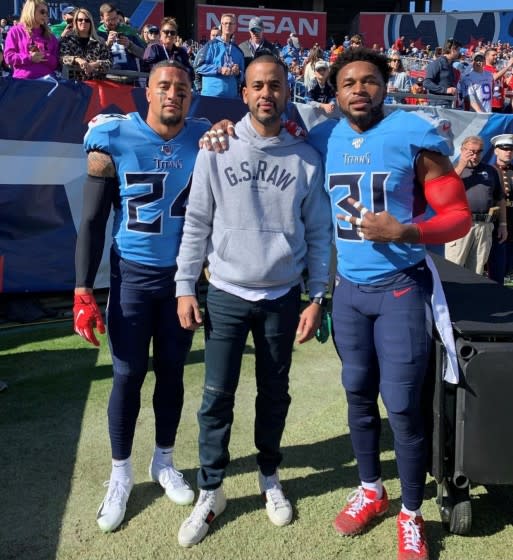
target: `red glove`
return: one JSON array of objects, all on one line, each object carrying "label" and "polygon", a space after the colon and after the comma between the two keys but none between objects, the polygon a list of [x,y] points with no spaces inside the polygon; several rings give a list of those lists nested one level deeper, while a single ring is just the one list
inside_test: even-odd
[{"label": "red glove", "polygon": [[95,346],[99,346],[99,342],[96,337],[93,328],[97,328],[99,333],[105,334],[105,325],[103,321],[101,313],[92,294],[83,294],[79,295],[75,294],[73,311],[74,317],[74,331],[86,340]]}]

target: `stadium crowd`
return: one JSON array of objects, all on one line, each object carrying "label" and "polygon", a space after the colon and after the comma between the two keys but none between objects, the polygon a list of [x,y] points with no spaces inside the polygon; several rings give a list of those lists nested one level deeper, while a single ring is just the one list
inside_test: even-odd
[{"label": "stadium crowd", "polygon": [[[478,112],[511,112],[513,48],[509,43],[478,41],[468,48],[449,38],[443,46],[423,45],[400,36],[389,49],[377,44],[365,45],[363,36],[357,33],[338,42],[330,37],[326,45],[314,44],[309,48],[302,44],[302,38],[295,33],[291,33],[285,45],[265,39],[264,22],[256,16],[248,24],[248,37],[237,31],[235,18],[225,13],[219,27],[209,30],[209,38],[203,36],[199,41],[181,38],[175,18],[164,17],[159,26],[149,24],[138,30],[131,26],[128,18],[111,3],[100,5],[98,20],[86,10],[67,5],[62,11],[62,21],[50,26],[48,6],[41,0],[27,0],[20,16],[0,18],[0,60],[2,76],[13,76],[19,78],[43,78],[104,79],[110,70],[109,79],[125,74],[140,73],[139,84],[145,84],[144,77],[155,63],[167,59],[176,59],[188,66],[194,78],[195,93],[213,96],[239,96],[245,68],[252,58],[264,52],[270,52],[282,58],[289,68],[288,80],[293,102],[309,103],[329,114],[335,109],[334,93],[326,83],[329,67],[345,49],[366,46],[389,57],[391,72],[386,103],[423,105],[432,104]],[[446,73],[450,70],[452,83],[442,91]]]},{"label": "stadium crowd", "polygon": [[221,15],[219,28],[215,27],[197,41],[180,36],[177,19],[164,16],[159,25],[147,24],[139,30],[131,26],[129,19],[111,3],[101,4],[98,15],[71,5],[61,8],[62,21],[50,25],[48,5],[43,0],[26,0],[21,15],[0,18],[0,60],[1,76],[24,79],[77,80],[113,80],[145,86],[150,67],[162,60],[177,60],[188,68],[192,78],[194,93],[206,96],[239,97],[243,83],[244,71],[252,58],[269,52],[285,61],[288,68],[288,82],[292,101],[307,104],[328,115],[336,113],[335,92],[328,78],[330,68],[341,54],[349,49],[366,46],[388,58],[390,74],[385,103],[399,105],[434,105],[469,111],[489,113],[511,113],[513,94],[513,46],[508,43],[479,41],[466,47],[450,37],[442,46],[423,45],[400,36],[388,49],[379,44],[365,45],[365,39],[361,34],[347,35],[339,42],[330,36],[325,46],[315,43],[306,47],[307,39],[292,32],[284,45],[266,40],[264,21],[254,16],[249,22],[247,31],[238,30],[235,15],[228,13]]},{"label": "stadium crowd", "polygon": [[[336,113],[335,92],[329,77],[330,68],[341,54],[350,49],[366,46],[361,34],[346,35],[341,42],[330,38],[325,46],[315,43],[308,48],[302,42],[307,40],[292,32],[284,45],[266,40],[264,21],[257,16],[250,19],[247,32],[238,30],[235,15],[228,13],[221,15],[219,28],[215,27],[198,41],[181,38],[177,21],[171,17],[164,17],[158,26],[149,23],[139,30],[130,25],[130,20],[111,3],[101,4],[97,18],[86,9],[68,5],[61,10],[62,21],[50,25],[48,5],[42,0],[26,0],[20,16],[0,18],[0,60],[2,76],[24,79],[64,80],[115,80],[144,86],[153,65],[164,60],[177,60],[187,67],[192,78],[194,93],[206,96],[235,98],[241,95],[245,67],[257,56],[270,53],[284,61],[288,69],[288,84],[293,102],[307,104],[328,115]],[[377,44],[367,46],[388,58],[390,75],[385,103],[399,105],[435,105],[468,111],[488,113],[511,113],[513,94],[513,46],[508,43],[478,41],[467,48],[451,37],[441,46],[422,45],[399,36],[389,49]]]},{"label": "stadium crowd", "polygon": [[[467,48],[451,37],[440,48],[420,47],[400,36],[388,50],[377,44],[365,50],[362,35],[346,36],[340,44],[304,46],[296,33],[290,33],[285,45],[266,41],[263,20],[255,16],[248,23],[249,38],[237,32],[235,15],[223,13],[219,27],[198,43],[180,38],[174,17],[137,30],[112,3],[101,4],[98,23],[87,9],[71,6],[62,9],[62,21],[50,26],[48,5],[42,0],[26,0],[18,20],[1,20],[3,74],[19,80],[100,80],[126,76],[147,87],[148,114],[144,122],[140,114],[98,116],[83,142],[88,154],[81,225],[77,236],[74,331],[95,346],[100,346],[93,330],[106,331],[93,291],[110,211],[115,213],[107,321],[114,376],[108,411],[112,466],[107,493],[96,514],[101,531],[113,532],[122,524],[135,479],[131,456],[140,403],[140,390],[147,372],[151,338],[156,381],[153,399],[156,437],[148,474],[177,505],[191,505],[195,492],[173,464],[173,452],[183,401],[183,373],[194,330],[204,325],[206,376],[202,405],[198,414],[200,458],[198,501],[177,532],[181,547],[198,545],[227,504],[221,484],[229,461],[228,445],[243,349],[250,331],[255,343],[257,392],[255,430],[259,485],[270,521],[279,527],[290,523],[294,512],[279,483],[280,445],[289,403],[288,378],[293,345],[312,339],[320,327],[329,275],[331,224],[336,225],[337,272],[332,302],[333,335],[338,355],[344,359],[344,378],[352,444],[362,482],[332,523],[340,535],[357,535],[390,507],[379,464],[380,416],[376,399],[381,395],[393,433],[403,501],[397,519],[399,560],[429,560],[421,508],[424,497],[426,450],[421,398],[430,355],[432,315],[426,304],[434,289],[424,246],[439,247],[449,259],[482,275],[493,250],[495,279],[501,284],[512,266],[513,244],[506,248],[513,206],[513,133],[493,136],[495,166],[483,163],[484,141],[478,135],[464,138],[457,166],[453,167],[449,129],[424,119],[418,112],[395,111],[386,116],[383,104],[428,104],[482,113],[511,112],[513,54],[510,45],[483,43]],[[242,98],[250,111],[241,121],[208,131],[206,122],[185,120],[192,101],[192,91],[205,97]],[[284,131],[281,121],[291,90],[291,99],[330,114],[339,109],[344,118],[326,120],[309,132],[310,144]],[[204,324],[196,295],[196,285],[206,258],[211,266]],[[227,154],[199,151],[198,140],[221,143],[230,126],[236,131]],[[169,167],[178,134],[184,155],[175,175],[160,172]],[[300,316],[302,274],[307,260],[310,302]],[[415,222],[419,187],[433,214]],[[347,194],[348,176],[358,184],[361,200],[354,199]],[[156,190],[136,196],[131,188],[143,182]],[[326,197],[325,176],[345,179],[330,186]],[[293,257],[283,264],[281,238]],[[252,189],[226,189],[250,180]],[[164,219],[156,198],[171,209]],[[251,263],[239,258],[246,242]],[[364,141],[371,158],[356,152]]]}]

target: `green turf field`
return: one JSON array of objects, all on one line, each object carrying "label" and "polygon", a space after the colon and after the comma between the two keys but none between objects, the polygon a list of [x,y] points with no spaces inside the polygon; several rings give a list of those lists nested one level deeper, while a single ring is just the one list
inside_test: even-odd
[{"label": "green turf field", "polygon": [[[95,514],[106,490],[102,486],[110,471],[106,408],[111,381],[110,361],[105,336],[99,351],[72,334],[70,323],[0,330],[0,376],[10,387],[0,394],[0,556],[1,560],[139,560],[270,560],[395,559],[395,515],[400,507],[400,495],[389,429],[385,419],[382,454],[384,475],[392,509],[371,531],[355,539],[337,536],[330,524],[357,480],[346,424],[346,406],[339,382],[340,366],[331,342],[322,345],[314,341],[295,349],[291,377],[291,391],[293,398],[283,442],[284,460],[281,470],[282,481],[295,510],[293,523],[284,529],[270,525],[258,493],[252,436],[254,389],[252,342],[248,341],[238,393],[231,445],[232,461],[224,484],[229,504],[201,545],[184,550],[176,542],[177,528],[192,509],[171,504],[159,487],[148,481],[147,469],[153,448],[153,418],[151,404],[153,378],[151,371],[144,386],[133,457],[136,480],[123,526],[115,533],[103,536],[96,525]],[[471,536],[449,535],[440,523],[435,482],[429,477],[424,508],[432,560],[513,559],[513,490],[505,486],[491,493],[481,486],[472,489],[473,527]],[[197,436],[196,411],[200,403],[203,372],[202,332],[197,334],[185,373],[186,399],[175,452],[176,464],[194,486],[197,463]]]}]

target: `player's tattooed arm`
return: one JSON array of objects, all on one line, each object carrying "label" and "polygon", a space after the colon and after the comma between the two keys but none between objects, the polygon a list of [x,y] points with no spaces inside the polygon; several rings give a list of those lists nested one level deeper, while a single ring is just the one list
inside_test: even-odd
[{"label": "player's tattooed arm", "polygon": [[91,151],[88,153],[87,164],[87,171],[89,175],[97,177],[116,177],[116,170],[114,164],[110,155],[100,151]]}]

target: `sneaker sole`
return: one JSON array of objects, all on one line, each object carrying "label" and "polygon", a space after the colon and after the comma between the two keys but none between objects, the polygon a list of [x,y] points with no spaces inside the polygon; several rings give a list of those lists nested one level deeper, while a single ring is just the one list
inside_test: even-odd
[{"label": "sneaker sole", "polygon": [[178,534],[178,544],[185,548],[189,548],[194,546],[198,544],[203,541],[208,534],[211,526],[214,521],[225,511],[227,503],[226,499],[222,507],[210,522],[209,522],[207,530],[204,535],[202,535],[199,539],[191,541],[186,541],[180,540],[180,534]]},{"label": "sneaker sole", "polygon": [[339,535],[346,536],[355,536],[359,535],[363,533],[374,525],[381,517],[387,513],[388,507],[386,510],[377,514],[367,524],[356,530],[351,532],[346,532],[338,527],[335,520],[332,524],[335,530]]},{"label": "sneaker sole", "polygon": [[281,527],[289,525],[292,521],[293,517],[293,513],[291,511],[290,517],[281,521],[282,520],[273,520],[266,505],[266,512],[269,519],[274,526]]},{"label": "sneaker sole", "polygon": [[165,488],[163,488],[158,479],[155,479],[152,473],[151,464],[150,462],[150,466],[148,470],[150,480],[156,484],[163,489],[167,497],[174,503],[181,506],[186,506],[192,504],[194,501],[195,496],[194,492],[190,486],[189,487],[191,491],[192,495],[191,497],[184,500],[178,500],[170,496],[167,492]]},{"label": "sneaker sole", "polygon": [[[116,531],[122,524],[124,520],[126,513],[126,506],[122,517],[120,520],[115,526],[111,527],[102,527],[101,523],[100,522],[100,518],[97,517],[97,523],[101,531],[105,534],[111,533]],[[103,502],[98,511],[97,516],[99,512],[103,506]]]}]

